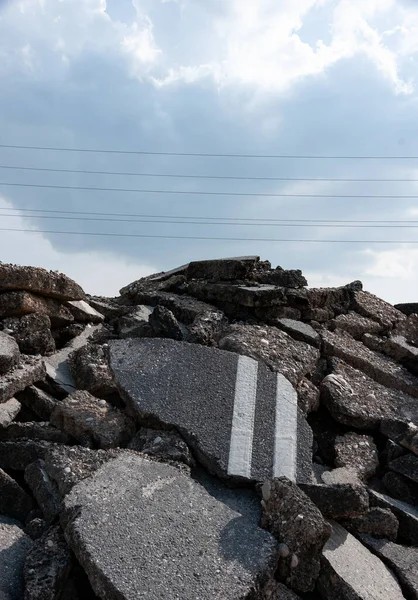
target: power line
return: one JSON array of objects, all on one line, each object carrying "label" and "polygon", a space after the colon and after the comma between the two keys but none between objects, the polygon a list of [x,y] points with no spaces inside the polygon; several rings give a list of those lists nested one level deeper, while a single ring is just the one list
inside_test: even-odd
[{"label": "power line", "polygon": [[[188,224],[212,226],[216,225],[237,226],[247,226],[256,227],[260,226],[277,227],[289,227],[332,228],[350,228],[354,229],[359,228],[406,228],[417,229],[418,225],[388,225],[342,224],[338,223],[332,224],[304,223],[274,222],[270,223],[264,222],[254,222],[214,221],[209,222],[201,220],[200,221],[186,220],[144,219],[138,219],[126,218],[122,219],[105,217],[106,218],[81,216],[77,217],[72,216],[34,215],[24,215],[29,218],[44,219],[65,220],[107,222],[149,223],[168,224]],[[1,217],[12,218],[22,218],[22,214],[2,214]]]},{"label": "power line", "polygon": [[412,220],[342,220],[331,219],[329,220],[323,219],[285,219],[263,218],[220,217],[195,216],[185,215],[161,215],[130,213],[89,212],[83,211],[71,211],[44,209],[38,209],[14,207],[10,208],[0,207],[0,211],[17,210],[21,212],[36,212],[60,214],[100,216],[128,217],[149,218],[176,219],[196,219],[212,221],[217,221],[221,219],[224,221],[236,221],[263,222],[267,221],[272,222],[290,222],[313,223],[396,223],[418,223],[418,221]]},{"label": "power line", "polygon": [[140,155],[173,156],[230,158],[275,159],[298,159],[355,160],[417,160],[418,156],[366,156],[355,156],[291,155],[270,155],[254,154],[232,153],[213,153],[191,152],[175,152],[134,150],[97,149],[39,146],[15,145],[0,144],[0,148],[33,150],[40,151],[73,152],[92,153]]},{"label": "power line", "polygon": [[26,229],[0,228],[0,231],[29,233],[46,234],[73,235],[94,236],[133,238],[181,239],[215,241],[232,241],[255,242],[277,242],[318,243],[347,243],[352,244],[356,243],[379,244],[418,244],[418,240],[411,241],[397,240],[332,240],[310,239],[288,239],[266,238],[246,238],[224,237],[188,236],[157,235],[143,234],[128,234],[118,233],[96,232],[61,231],[51,230],[34,230]]},{"label": "power line", "polygon": [[157,194],[196,195],[248,197],[275,197],[288,198],[292,197],[297,198],[318,198],[351,199],[355,198],[360,199],[417,199],[418,195],[351,195],[329,194],[288,194],[266,193],[232,192],[193,191],[187,190],[180,191],[178,190],[156,190],[140,189],[118,188],[98,187],[72,186],[41,184],[35,184],[0,182],[1,186],[23,187],[49,189],[62,189],[82,191],[101,191],[112,192]]},{"label": "power line", "polygon": [[265,177],[235,176],[192,174],[143,173],[135,172],[102,171],[73,169],[48,168],[8,165],[0,165],[0,169],[21,170],[25,171],[46,172],[66,173],[73,174],[91,174],[100,175],[123,176],[151,177],[172,178],[199,179],[228,180],[263,181],[302,182],[338,182],[342,183],[355,182],[369,182],[382,183],[395,182],[397,183],[418,182],[418,179],[384,179],[362,178],[302,178],[280,177]]}]

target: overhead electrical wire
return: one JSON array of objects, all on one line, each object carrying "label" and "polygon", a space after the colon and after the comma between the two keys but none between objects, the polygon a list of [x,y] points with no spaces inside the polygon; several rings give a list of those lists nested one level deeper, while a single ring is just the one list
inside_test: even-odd
[{"label": "overhead electrical wire", "polygon": [[37,230],[14,228],[0,228],[0,231],[45,234],[73,235],[94,236],[116,237],[129,238],[145,238],[193,240],[228,241],[259,242],[280,242],[311,243],[348,243],[353,244],[357,243],[380,244],[418,244],[418,240],[344,240],[346,239],[336,240],[306,239],[288,239],[266,238],[246,238],[224,237],[194,236],[153,235],[149,234],[136,234],[105,232],[87,232],[67,231],[45,230]]},{"label": "overhead electrical wire", "polygon": [[289,194],[242,192],[223,192],[203,191],[181,190],[165,190],[118,188],[99,187],[93,186],[88,187],[84,186],[72,186],[28,183],[8,182],[0,182],[0,186],[23,187],[49,189],[60,189],[84,191],[101,191],[110,192],[160,194],[179,195],[198,195],[221,196],[246,197],[269,197],[292,198],[310,198],[359,199],[418,199],[418,195],[357,195],[353,194],[349,195],[333,194]]},{"label": "overhead electrical wire", "polygon": [[281,159],[346,160],[418,160],[418,156],[393,156],[371,155],[315,155],[257,154],[233,153],[186,152],[155,151],[147,150],[132,150],[79,148],[47,146],[39,146],[8,144],[0,144],[0,148],[43,151],[68,152],[116,154],[139,155],[164,156],[208,157],[223,158]]},{"label": "overhead electrical wire", "polygon": [[418,182],[418,179],[384,179],[362,178],[311,178],[289,177],[234,176],[224,175],[220,175],[160,173],[144,173],[125,171],[104,171],[77,169],[67,169],[35,167],[11,165],[0,165],[0,169],[19,170],[37,172],[47,172],[77,174],[88,174],[116,176],[127,176],[165,178],[205,179],[222,180],[267,181],[296,182],[334,182],[347,183],[364,182],[387,183],[392,182],[401,183]]}]

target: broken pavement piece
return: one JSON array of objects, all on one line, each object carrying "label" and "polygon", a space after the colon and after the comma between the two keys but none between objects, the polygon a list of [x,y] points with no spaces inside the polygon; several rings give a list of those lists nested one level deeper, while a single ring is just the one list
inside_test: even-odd
[{"label": "broken pavement piece", "polygon": [[332,527],[332,533],[323,550],[321,573],[318,582],[318,588],[323,600],[380,600],[406,600],[396,578],[380,559],[373,554],[353,536],[334,521]]},{"label": "broken pavement piece", "polygon": [[21,317],[35,313],[48,316],[53,327],[58,327],[67,325],[73,322],[74,318],[68,308],[67,308],[57,300],[40,296],[28,292],[18,291],[13,292],[5,292],[0,295],[0,317]]},{"label": "broken pavement piece", "polygon": [[418,546],[418,512],[417,508],[410,505],[405,502],[395,499],[385,494],[381,493],[369,488],[369,495],[370,505],[390,509],[395,515],[399,522],[398,541],[405,544]]},{"label": "broken pavement piece", "polygon": [[295,387],[304,376],[314,372],[319,358],[319,350],[305,343],[293,339],[286,333],[275,327],[269,326],[247,325],[235,324],[227,327],[223,330],[219,344],[219,348],[251,357],[264,362],[273,370],[282,373]]},{"label": "broken pavement piece", "polygon": [[88,323],[92,323],[97,324],[103,322],[105,318],[102,314],[92,307],[89,303],[84,300],[80,300],[78,301],[68,301],[66,304],[72,314],[74,318],[77,322]]},{"label": "broken pavement piece", "polygon": [[9,427],[9,425],[19,413],[21,409],[21,404],[15,398],[11,398],[11,399],[1,404],[0,405],[0,429]]},{"label": "broken pavement piece", "polygon": [[5,402],[30,385],[45,378],[45,367],[43,361],[39,357],[23,356],[22,355],[20,363],[17,367],[0,378],[0,403]]},{"label": "broken pavement piece", "polygon": [[394,308],[398,310],[407,316],[409,316],[413,314],[418,314],[418,303],[402,303],[394,305]]},{"label": "broken pavement piece", "polygon": [[68,577],[72,566],[73,560],[72,554],[66,542],[62,532],[59,526],[54,526],[47,530],[32,546],[28,553],[26,560],[24,569],[25,589],[25,600],[55,600],[61,597],[61,593]]},{"label": "broken pavement piece", "polygon": [[262,526],[272,533],[279,541],[281,545],[285,545],[287,549],[286,556],[282,555],[279,561],[278,571],[280,575],[280,579],[295,591],[306,592],[314,589],[319,574],[321,550],[331,534],[331,528],[310,498],[294,484],[284,477],[268,480],[262,485],[263,501],[263,512],[261,522]]},{"label": "broken pavement piece", "polygon": [[378,427],[382,421],[396,419],[406,424],[415,419],[418,424],[418,404],[416,398],[404,393],[390,389],[376,382],[359,370],[351,367],[342,361],[338,361],[338,365],[334,368],[332,373],[324,378],[320,386],[321,394],[320,398],[335,419],[339,422],[353,427],[370,429]]},{"label": "broken pavement piece", "polygon": [[216,494],[207,491],[203,486],[170,465],[147,460],[139,455],[126,454],[107,463],[92,476],[75,486],[65,499],[65,512],[60,516],[66,538],[79,561],[86,571],[93,589],[98,596],[128,600],[170,600],[176,597],[186,600],[194,600],[199,597],[229,600],[246,597],[251,591],[257,590],[265,575],[270,573],[276,559],[275,541],[271,535],[258,527],[260,512],[258,500],[253,494],[226,490],[216,482]]},{"label": "broken pavement piece", "polygon": [[4,375],[9,371],[14,368],[19,364],[20,360],[20,352],[18,344],[12,336],[0,331],[0,376]]},{"label": "broken pavement piece", "polygon": [[395,541],[398,534],[399,524],[398,520],[391,510],[377,507],[372,507],[367,513],[361,516],[348,519],[341,522],[340,524],[353,534],[367,534],[377,538],[385,538],[389,540]]},{"label": "broken pavement piece", "polygon": [[418,600],[418,548],[410,547],[399,545],[383,539],[379,540],[367,535],[361,535],[361,541],[372,551],[396,574],[403,589],[406,597],[410,600]]},{"label": "broken pavement piece", "polygon": [[386,491],[391,496],[412,505],[418,505],[418,484],[397,472],[391,471],[387,471],[383,476],[381,480]]},{"label": "broken pavement piece", "polygon": [[381,433],[401,446],[409,450],[416,455],[418,455],[418,425],[415,424],[409,421],[402,421],[395,418],[390,419],[383,419],[380,424],[380,429]]},{"label": "broken pavement piece", "polygon": [[285,475],[296,481],[309,480],[311,469],[312,433],[297,405],[297,393],[283,375],[273,373],[264,365],[250,358],[212,348],[164,339],[134,339],[110,341],[110,366],[120,393],[130,409],[142,422],[158,422],[177,429],[198,458],[210,471],[219,475],[262,481],[273,476]]},{"label": "broken pavement piece", "polygon": [[23,523],[24,523],[33,507],[33,502],[31,498],[12,477],[0,469],[0,515],[5,515],[11,518],[16,519]]},{"label": "broken pavement piece", "polygon": [[77,350],[88,343],[90,338],[99,338],[104,335],[106,330],[102,324],[91,326],[87,324],[82,333],[73,339],[63,348],[50,356],[44,358],[44,362],[47,374],[59,391],[69,394],[76,390],[76,384],[71,372],[68,360],[72,352]]},{"label": "broken pavement piece", "polygon": [[75,440],[70,436],[64,432],[52,426],[47,422],[32,421],[24,422],[17,421],[9,424],[7,428],[0,429],[0,441],[15,441],[22,440],[25,438],[33,441],[40,440],[62,444],[69,444],[74,443]]},{"label": "broken pavement piece", "polygon": [[157,430],[145,428],[141,428],[128,445],[128,448],[167,461],[177,461],[182,462],[191,467],[196,464],[187,445],[178,433],[174,431]]},{"label": "broken pavement piece", "polygon": [[377,322],[373,320],[353,312],[346,314],[341,314],[330,322],[331,330],[339,329],[343,330],[350,334],[355,340],[362,340],[364,334],[378,334],[383,330],[383,326]]},{"label": "broken pavement piece", "polygon": [[416,398],[418,397],[418,378],[410,373],[406,368],[396,363],[396,361],[388,357],[368,349],[362,342],[357,341],[344,331],[332,332],[324,330],[321,333],[323,341],[323,351],[327,354],[341,359],[356,369],[362,371],[372,379],[383,386],[408,394]]},{"label": "broken pavement piece", "polygon": [[85,390],[96,396],[103,397],[107,397],[116,391],[116,388],[109,368],[107,355],[108,345],[106,344],[101,345],[92,343],[88,343],[71,354],[68,361],[71,372],[78,389]]},{"label": "broken pavement piece", "polygon": [[349,432],[341,436],[337,436],[334,443],[335,455],[335,467],[345,467],[352,470],[357,473],[360,479],[366,480],[375,474],[379,466],[379,459],[376,444],[371,436],[361,435],[353,432]]},{"label": "broken pavement piece", "polygon": [[304,322],[286,318],[282,318],[276,320],[276,326],[296,340],[304,342],[315,347],[320,347],[321,343],[321,337],[309,324]]},{"label": "broken pavement piece", "polygon": [[29,551],[33,544],[32,540],[26,535],[21,527],[19,522],[2,515],[0,515],[0,553],[1,557],[0,564],[0,598],[3,600],[22,600],[24,593],[24,581],[23,576],[25,560]]},{"label": "broken pavement piece", "polygon": [[330,484],[322,483],[316,483],[300,484],[301,489],[312,501],[326,518],[341,519],[360,516],[366,513],[369,507],[369,498],[367,488],[359,481],[356,483],[334,483]]},{"label": "broken pavement piece", "polygon": [[53,410],[58,401],[52,396],[43,390],[35,386],[32,385],[27,387],[21,392],[19,392],[16,396],[23,406],[28,408],[45,421],[48,421]]},{"label": "broken pavement piece", "polygon": [[405,320],[405,315],[390,304],[370,293],[365,291],[356,291],[353,296],[352,307],[356,312],[377,322],[387,329],[390,330],[399,323]]},{"label": "broken pavement piece", "polygon": [[38,440],[23,439],[18,441],[10,441],[0,442],[0,468],[7,470],[24,471],[29,464],[41,458],[43,459],[47,451],[56,445],[46,441]]},{"label": "broken pavement piece", "polygon": [[55,406],[50,419],[51,424],[64,431],[85,446],[94,447],[96,446],[103,449],[112,448],[127,444],[133,436],[135,428],[133,421],[118,409],[109,404],[106,400],[96,398],[86,391],[79,390],[70,395]]},{"label": "broken pavement piece", "polygon": [[149,316],[149,323],[153,330],[157,336],[177,340],[183,340],[184,336],[184,331],[172,312],[167,308],[163,306],[157,306]]},{"label": "broken pavement piece", "polygon": [[408,454],[395,459],[388,464],[389,469],[398,473],[406,477],[412,481],[418,484],[418,457],[412,454]]},{"label": "broken pavement piece", "polygon": [[153,311],[152,307],[147,306],[137,306],[134,308],[130,308],[131,311],[119,317],[116,324],[116,330],[118,333],[119,338],[124,339],[134,337],[152,337],[153,331],[149,323],[149,318]]},{"label": "broken pavement piece", "polygon": [[47,270],[42,268],[29,266],[23,266],[11,264],[0,264],[0,290],[25,290],[41,294],[48,297],[55,298],[62,301],[69,300],[82,300],[85,296],[81,287],[74,281],[62,273]]},{"label": "broken pavement piece", "polygon": [[186,275],[188,279],[200,279],[216,281],[222,281],[243,280],[250,279],[252,274],[261,258],[257,256],[247,256],[243,257],[239,257],[218,259],[197,261],[192,262],[187,266]]},{"label": "broken pavement piece", "polygon": [[55,342],[51,333],[51,320],[47,315],[38,313],[31,313],[23,316],[19,318],[15,317],[10,317],[3,320],[3,327],[9,329],[12,333],[10,334],[16,341],[22,354],[33,355],[44,355],[55,351]]},{"label": "broken pavement piece", "polygon": [[60,512],[60,500],[55,483],[51,480],[45,468],[45,462],[40,459],[28,465],[25,470],[25,480],[32,492],[42,512],[46,523],[52,523],[58,516]]},{"label": "broken pavement piece", "polygon": [[297,387],[298,399],[298,405],[299,407],[305,415],[318,410],[320,405],[320,391],[311,381],[304,377],[300,382]]}]

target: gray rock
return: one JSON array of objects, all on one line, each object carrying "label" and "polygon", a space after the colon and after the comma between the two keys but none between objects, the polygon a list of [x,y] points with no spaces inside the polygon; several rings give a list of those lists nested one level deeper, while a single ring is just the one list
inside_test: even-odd
[{"label": "gray rock", "polygon": [[391,496],[412,505],[418,505],[418,484],[415,483],[408,478],[396,472],[388,471],[383,475],[382,480],[385,489],[388,493]]},{"label": "gray rock", "polygon": [[404,314],[408,316],[414,314],[418,314],[418,303],[402,303],[394,305],[394,308],[398,310]]},{"label": "gray rock", "polygon": [[21,404],[14,397],[4,403],[0,404],[0,428],[7,428],[8,426],[14,419],[21,410]]},{"label": "gray rock", "polygon": [[138,306],[131,310],[131,312],[122,316],[118,319],[116,330],[120,338],[124,339],[134,337],[150,337],[152,334],[152,329],[149,324],[149,319],[153,309],[148,306]]},{"label": "gray rock", "polygon": [[0,470],[0,514],[5,515],[25,523],[25,521],[33,507],[33,503],[30,497],[20,486],[16,481],[1,469]]},{"label": "gray rock", "polygon": [[178,433],[174,431],[168,431],[145,428],[141,428],[139,432],[135,435],[129,444],[127,448],[167,461],[178,461],[190,466],[194,466],[195,462],[187,445]]},{"label": "gray rock", "polygon": [[74,439],[64,432],[52,426],[47,422],[14,422],[4,429],[0,429],[0,441],[14,441],[22,440],[25,438],[31,440],[41,440],[63,444],[67,444],[74,443]]},{"label": "gray rock", "polygon": [[228,258],[221,259],[197,261],[192,262],[188,265],[186,273],[188,279],[201,279],[219,281],[245,280],[250,278],[260,260],[259,256],[250,256],[246,257]]},{"label": "gray rock", "polygon": [[75,382],[78,389],[86,390],[95,396],[106,397],[117,391],[108,364],[108,344],[101,345],[92,343],[87,343],[71,355],[68,362]]},{"label": "gray rock", "polygon": [[301,484],[300,487],[304,492],[319,509],[326,518],[339,519],[343,519],[349,517],[356,517],[364,514],[368,511],[369,505],[369,497],[366,487],[359,482],[355,483],[334,483],[330,484],[322,483],[317,483]]},{"label": "gray rock", "polygon": [[412,481],[418,484],[418,457],[410,454],[399,457],[390,462],[388,466],[391,470],[403,475]]},{"label": "gray rock", "polygon": [[52,336],[51,329],[51,319],[45,314],[34,313],[25,315],[20,318],[12,317],[3,320],[3,326],[12,331],[11,335],[15,338],[21,352],[28,355],[35,355],[39,354],[44,355],[55,351],[55,342]]},{"label": "gray rock", "polygon": [[340,524],[349,531],[357,535],[360,534],[365,534],[373,536],[375,538],[386,538],[384,539],[395,541],[398,534],[399,524],[398,520],[391,510],[377,507],[372,507],[366,514],[359,517],[352,518],[345,520]]},{"label": "gray rock", "polygon": [[75,320],[71,313],[60,301],[26,292],[22,291],[15,291],[13,292],[5,292],[0,294],[0,317],[22,317],[25,315],[36,313],[48,316],[53,327],[58,327],[67,325]]},{"label": "gray rock", "polygon": [[0,598],[3,600],[20,600],[23,598],[24,586],[23,573],[26,557],[32,545],[32,541],[22,530],[19,523],[5,516],[0,516]]},{"label": "gray rock", "polygon": [[163,306],[157,306],[150,315],[149,319],[149,323],[157,336],[178,340],[182,340],[184,337],[183,329],[171,311]]},{"label": "gray rock", "polygon": [[414,507],[404,502],[395,499],[385,494],[381,493],[369,488],[369,498],[371,506],[376,506],[390,509],[395,515],[399,522],[398,541],[410,545],[418,545],[418,510]]},{"label": "gray rock", "polygon": [[331,321],[330,325],[332,329],[340,329],[345,331],[357,340],[362,340],[364,334],[368,333],[371,334],[378,334],[382,332],[384,328],[381,324],[373,320],[353,312],[340,315]]},{"label": "gray rock", "polygon": [[382,421],[396,419],[405,424],[413,420],[418,421],[418,406],[416,398],[404,393],[390,389],[378,383],[360,371],[351,367],[340,360],[337,366],[332,373],[324,378],[320,386],[321,394],[320,398],[336,420],[341,423],[358,428],[374,429],[378,427]]},{"label": "gray rock", "polygon": [[263,511],[261,524],[277,538],[281,544],[286,545],[286,556],[280,557],[278,570],[281,578],[288,586],[297,591],[304,592],[314,589],[320,568],[320,557],[322,549],[331,534],[331,528],[315,505],[297,486],[285,478],[277,478],[266,482],[263,486]]},{"label": "gray rock", "polygon": [[301,482],[311,474],[312,433],[297,405],[297,392],[282,375],[273,373],[262,364],[252,359],[216,349],[165,339],[136,339],[110,341],[110,365],[120,392],[131,410],[145,423],[158,422],[177,429],[200,461],[212,472],[221,476],[250,479],[261,481],[274,475],[286,475]]},{"label": "gray rock", "polygon": [[308,283],[301,270],[285,270],[279,266],[274,269],[257,272],[253,277],[257,282],[271,284],[281,287],[298,289],[307,286]]},{"label": "gray rock", "polygon": [[418,548],[409,547],[398,545],[386,540],[378,540],[368,535],[363,535],[361,538],[362,542],[380,558],[396,574],[403,589],[405,596],[411,600],[418,600]]},{"label": "gray rock", "polygon": [[89,477],[104,464],[118,456],[122,453],[128,453],[127,451],[117,450],[93,450],[77,446],[70,447],[57,445],[44,452],[45,468],[49,477],[55,482],[61,499],[63,499],[70,491],[74,485]]},{"label": "gray rock", "polygon": [[71,354],[82,347],[87,344],[90,339],[103,335],[105,331],[103,325],[95,325],[93,326],[87,325],[82,333],[76,337],[66,346],[52,355],[44,358],[44,361],[47,375],[51,379],[58,390],[69,394],[76,390],[76,384],[71,372],[68,360]]},{"label": "gray rock", "polygon": [[337,436],[335,442],[335,467],[345,467],[356,472],[360,479],[367,479],[373,476],[379,466],[379,460],[377,448],[372,437],[358,434],[353,432],[349,432],[341,436]]},{"label": "gray rock", "polygon": [[41,458],[43,459],[46,453],[54,444],[40,440],[32,440],[24,439],[17,441],[10,441],[0,442],[0,468],[7,470],[24,471],[29,464]]},{"label": "gray rock", "polygon": [[139,456],[125,455],[107,463],[90,478],[77,485],[65,499],[66,511],[61,518],[66,538],[86,572],[96,594],[107,599],[170,599],[195,600],[202,597],[223,600],[243,598],[258,589],[260,579],[271,569],[276,558],[274,539],[258,527],[260,512],[258,500],[250,493],[223,489],[217,482],[210,492],[177,469],[165,464],[147,460]]},{"label": "gray rock", "polygon": [[318,581],[318,588],[321,595],[325,600],[374,600],[404,600],[404,596],[396,578],[380,559],[373,554],[362,544],[342,527],[336,523],[333,523],[333,533],[324,548],[323,554],[321,574]]},{"label": "gray rock", "polygon": [[132,308],[125,298],[118,297],[116,298],[112,298],[93,296],[87,295],[87,299],[90,306],[104,316],[107,320],[111,321],[120,317],[130,312]]},{"label": "gray rock", "polygon": [[277,326],[296,340],[302,341],[315,347],[320,347],[321,341],[320,335],[308,324],[301,321],[291,319],[283,318],[277,320],[276,324]]},{"label": "gray rock", "polygon": [[45,520],[48,524],[53,522],[59,514],[60,510],[60,500],[56,485],[49,477],[45,467],[45,462],[39,459],[28,465],[25,470],[25,480],[32,492],[38,504],[42,511]]},{"label": "gray rock", "polygon": [[319,350],[305,343],[295,340],[285,333],[273,326],[241,325],[237,324],[229,326],[225,329],[219,342],[219,348],[245,355],[264,362],[273,370],[282,373],[295,387],[304,376],[314,372],[319,358]]},{"label": "gray rock", "polygon": [[124,445],[128,443],[134,434],[135,427],[133,421],[119,410],[111,405],[105,400],[94,397],[89,392],[80,390],[72,394],[56,405],[50,419],[51,424],[64,431],[84,445],[92,447],[96,446],[105,449]]},{"label": "gray rock", "polygon": [[18,365],[20,360],[20,353],[19,348],[17,343],[12,336],[0,331],[0,375],[3,375]]},{"label": "gray rock", "polygon": [[0,290],[25,290],[60,300],[82,300],[85,296],[82,288],[66,275],[36,267],[5,264],[0,264]]},{"label": "gray rock", "polygon": [[38,381],[42,380],[45,376],[45,367],[41,359],[36,357],[23,356],[18,366],[7,374],[0,378],[0,403],[4,402],[10,399],[28,386]]},{"label": "gray rock", "polygon": [[321,333],[323,340],[323,349],[326,354],[342,359],[348,363],[353,367],[362,371],[376,382],[388,387],[405,393],[417,398],[418,396],[418,378],[413,375],[405,368],[398,364],[392,359],[377,353],[370,350],[362,343],[357,341],[344,331],[333,333],[325,330]]},{"label": "gray rock", "polygon": [[70,572],[73,560],[72,554],[58,525],[47,530],[33,545],[28,553],[24,569],[25,589],[25,600],[55,600],[61,597],[61,593]]},{"label": "gray rock", "polygon": [[418,455],[418,426],[411,422],[405,421],[407,420],[402,421],[395,418],[390,419],[383,419],[380,424],[380,432],[403,447]]},{"label": "gray rock", "polygon": [[199,314],[187,328],[185,340],[192,343],[196,343],[211,346],[216,345],[216,341],[226,323],[226,319],[224,315],[221,311],[214,310]]},{"label": "gray rock", "polygon": [[405,320],[405,315],[388,303],[368,292],[362,291],[358,291],[354,293],[352,306],[355,311],[364,316],[376,321],[386,328],[391,329],[396,325]]},{"label": "gray rock", "polygon": [[94,308],[90,304],[84,300],[80,300],[78,301],[68,301],[66,304],[74,318],[77,322],[86,323],[93,323],[97,324],[103,322],[105,318],[104,315],[99,312]]},{"label": "gray rock", "polygon": [[55,398],[43,390],[35,386],[29,386],[23,391],[18,393],[16,396],[21,404],[35,413],[39,417],[45,421],[48,421],[53,410],[58,401]]}]

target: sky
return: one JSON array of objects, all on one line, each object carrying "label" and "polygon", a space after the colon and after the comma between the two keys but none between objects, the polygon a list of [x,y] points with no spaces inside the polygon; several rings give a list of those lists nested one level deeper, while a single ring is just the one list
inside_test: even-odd
[{"label": "sky", "polygon": [[[399,157],[418,157],[418,5],[414,0],[170,0],[0,0],[0,228],[20,231],[0,231],[0,261],[41,266],[66,272],[92,294],[116,295],[120,287],[146,274],[167,270],[191,260],[255,254],[277,266],[302,269],[311,286],[342,285],[359,278],[366,289],[393,303],[418,301],[418,242],[418,219],[418,160]],[[13,148],[9,146],[96,150],[92,152]],[[387,156],[399,158],[359,160],[359,156]],[[379,181],[332,181],[328,179],[374,179]],[[285,155],[323,158],[276,158]],[[205,177],[170,177],[166,175],[200,175]]]}]

